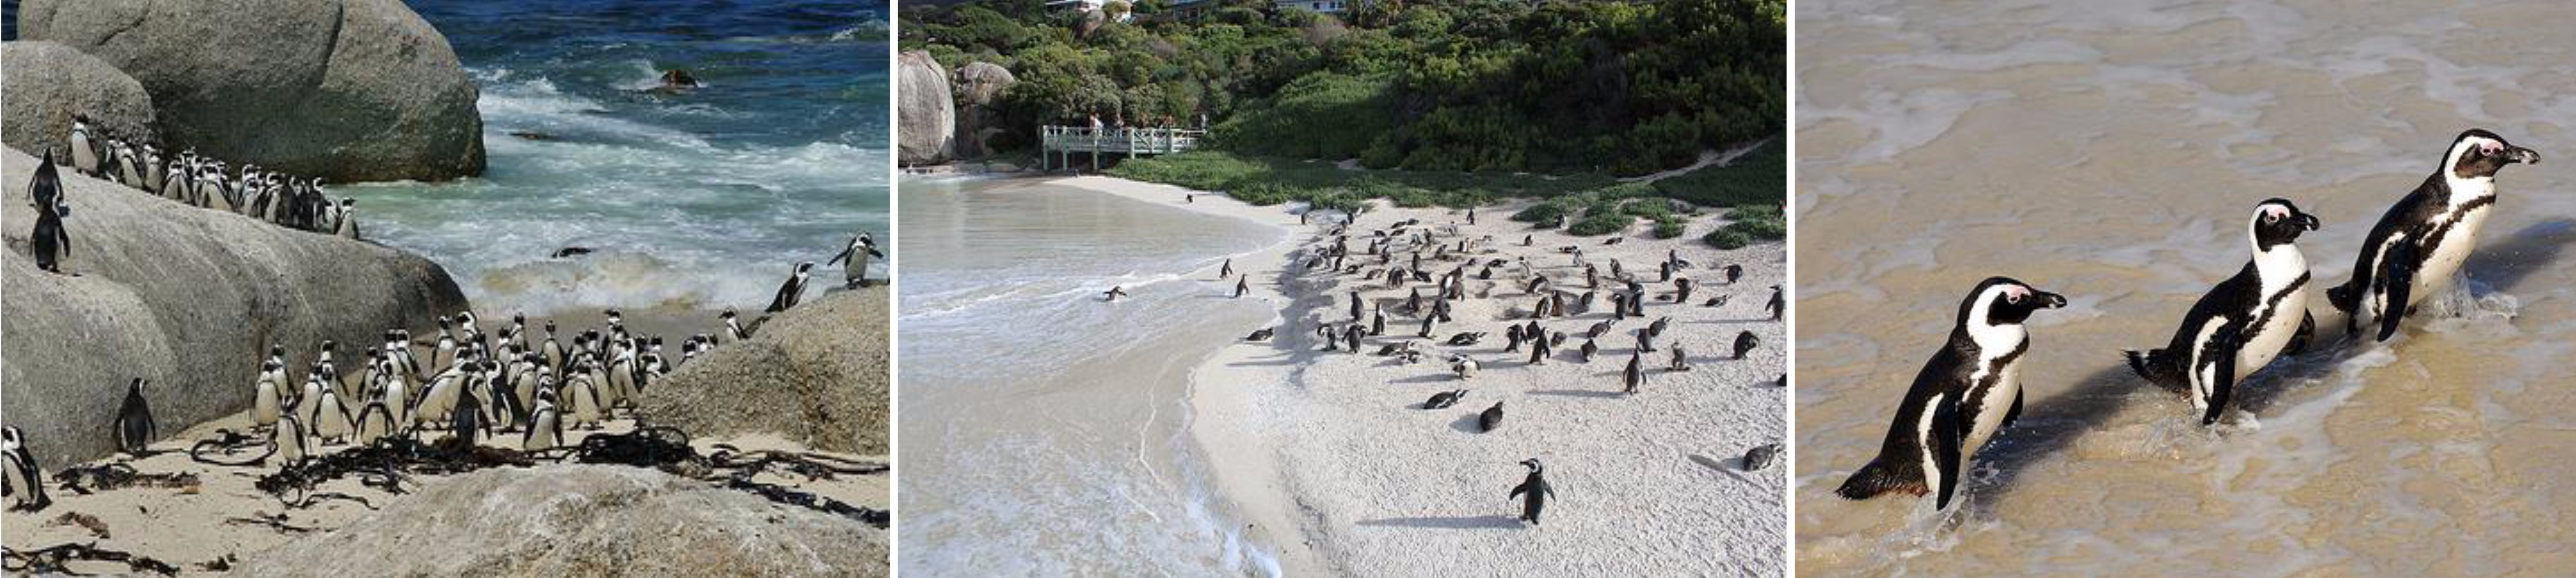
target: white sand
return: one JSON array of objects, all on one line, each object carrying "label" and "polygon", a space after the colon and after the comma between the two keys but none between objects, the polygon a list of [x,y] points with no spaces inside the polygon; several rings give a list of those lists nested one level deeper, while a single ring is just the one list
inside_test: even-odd
[{"label": "white sand", "polygon": [[[1673,318],[1655,353],[1646,355],[1647,383],[1637,395],[1620,395],[1620,374],[1646,320],[1624,320],[1600,340],[1601,354],[1589,365],[1576,360],[1583,330],[1608,316],[1607,293],[1589,314],[1541,321],[1545,328],[1574,337],[1544,366],[1526,366],[1527,353],[1501,354],[1509,311],[1531,307],[1518,266],[1498,267],[1493,281],[1471,280],[1452,317],[1422,344],[1427,360],[1412,366],[1368,353],[1416,334],[1419,318],[1393,312],[1408,292],[1383,283],[1286,265],[1289,255],[1310,243],[1331,244],[1322,224],[1302,228],[1284,207],[1253,207],[1212,194],[1184,203],[1185,189],[1099,177],[1076,177],[1056,183],[1309,232],[1234,264],[1253,279],[1253,296],[1281,305],[1286,323],[1272,342],[1238,342],[1193,373],[1193,433],[1209,456],[1216,479],[1258,540],[1278,550],[1287,575],[1499,576],[1572,574],[1778,576],[1785,572],[1783,467],[1741,472],[1735,461],[1749,447],[1784,440],[1786,391],[1768,386],[1784,368],[1785,330],[1762,309],[1786,269],[1781,243],[1720,252],[1696,239],[1720,220],[1702,215],[1684,237],[1656,241],[1641,223],[1619,244],[1536,231],[1533,247],[1519,246],[1529,226],[1506,219],[1527,200],[1483,207],[1477,225],[1465,227],[1463,211],[1382,207],[1364,215],[1348,234],[1362,272],[1384,269],[1363,255],[1371,230],[1411,217],[1430,225],[1460,224],[1463,238],[1494,237],[1473,247],[1478,260],[1526,258],[1562,289],[1582,290],[1582,270],[1556,247],[1579,244],[1610,286],[1608,260],[1618,259],[1658,297],[1672,292],[1653,270],[1671,248],[1696,265],[1678,274],[1702,281],[1690,304],[1653,303],[1646,314]],[[1348,323],[1348,290],[1390,307],[1386,334],[1365,340],[1365,353],[1323,352],[1311,331],[1318,323]],[[1519,502],[1505,496],[1526,473],[1518,461],[1542,458],[1557,494],[1538,528],[1518,522]],[[1477,357],[1484,369],[1464,383],[1453,379],[1442,359],[1454,351]],[[1475,414],[1499,400],[1506,403],[1504,424],[1493,433],[1475,433]],[[1457,406],[1442,410],[1414,409],[1433,393],[1462,387],[1472,390]],[[1740,362],[1726,350],[1740,330],[1752,330],[1764,344]],[[1675,341],[1691,351],[1692,372],[1664,371]],[[1454,348],[1438,343],[1463,330],[1489,332],[1480,345]],[[1714,268],[1729,262],[1745,266],[1744,279],[1730,287]],[[1721,309],[1697,303],[1722,292],[1732,297]]]}]

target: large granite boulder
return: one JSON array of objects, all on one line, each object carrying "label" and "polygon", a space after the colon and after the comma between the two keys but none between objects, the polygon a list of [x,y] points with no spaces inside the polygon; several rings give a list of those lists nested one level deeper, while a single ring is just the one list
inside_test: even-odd
[{"label": "large granite boulder", "polygon": [[898,142],[899,162],[906,165],[941,164],[951,159],[956,128],[956,113],[946,69],[925,52],[913,51],[901,53],[898,64]]},{"label": "large granite boulder", "polygon": [[14,41],[0,44],[0,92],[7,95],[5,105],[0,105],[0,143],[26,151],[67,151],[74,113],[86,113],[99,130],[131,139],[155,141],[155,115],[149,94],[140,83],[105,62],[56,42]]},{"label": "large granite boulder", "polygon": [[475,83],[464,72],[446,38],[398,0],[24,0],[19,28],[23,39],[56,41],[94,56],[134,77],[152,94],[166,149],[192,148],[216,158],[336,181],[441,180],[481,174],[485,164]]},{"label": "large granite boulder", "polygon": [[234,568],[233,575],[281,577],[345,578],[353,571],[370,576],[468,576],[498,578],[578,578],[611,576],[698,577],[867,577],[888,575],[888,549],[884,532],[845,518],[773,503],[750,494],[643,468],[605,465],[553,465],[534,468],[494,468],[437,481],[376,513],[333,532],[300,539],[251,556]]},{"label": "large granite boulder", "polygon": [[992,140],[1006,131],[999,107],[1000,94],[1017,81],[1015,76],[1004,67],[986,62],[973,62],[960,67],[956,72],[955,95],[958,104],[956,141],[953,146],[957,158],[979,158],[992,152]]},{"label": "large granite boulder", "polygon": [[826,451],[867,455],[886,455],[889,422],[888,305],[883,287],[836,291],[816,297],[758,324],[751,339],[725,344],[677,368],[661,383],[645,392],[641,411],[656,424],[671,425],[700,436],[723,437],[760,432],[776,434],[802,445]]},{"label": "large granite boulder", "polygon": [[389,327],[433,331],[437,315],[467,309],[459,287],[440,266],[422,257],[367,242],[284,228],[226,212],[193,207],[59,169],[72,215],[64,221],[72,243],[61,274],[43,272],[34,265],[28,240],[35,213],[26,194],[37,160],[13,148],[1,155],[0,221],[11,224],[1,231],[0,273],[8,280],[0,305],[9,334],[0,349],[0,392],[8,401],[2,420],[25,429],[44,464],[55,466],[100,457],[115,451],[110,425],[131,378],[150,379],[146,394],[163,435],[174,435],[191,425],[248,408],[259,366],[271,344],[286,345],[290,366],[306,367],[323,340],[337,340],[342,355],[356,357]]}]

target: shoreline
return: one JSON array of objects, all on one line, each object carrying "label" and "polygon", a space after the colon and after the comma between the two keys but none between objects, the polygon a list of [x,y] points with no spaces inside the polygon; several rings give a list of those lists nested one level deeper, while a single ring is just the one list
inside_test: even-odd
[{"label": "shoreline", "polygon": [[[1304,328],[1345,321],[1343,291],[1360,289],[1382,304],[1405,293],[1327,273],[1285,270],[1292,253],[1323,239],[1323,230],[1298,226],[1282,206],[1256,207],[1220,194],[1104,176],[1046,177],[1041,182],[1288,228],[1290,238],[1236,260],[1238,271],[1265,279],[1249,293],[1278,307],[1275,342],[1231,342],[1190,372],[1188,428],[1219,492],[1255,542],[1274,548],[1286,575],[1391,575],[1557,568],[1570,562],[1643,573],[1784,573],[1785,530],[1775,527],[1720,528],[1735,520],[1781,515],[1788,482],[1780,465],[1751,473],[1730,465],[1751,445],[1785,441],[1786,391],[1761,386],[1785,370],[1785,327],[1761,312],[1768,288],[1785,280],[1785,244],[1771,242],[1723,252],[1697,240],[1723,221],[1702,215],[1681,238],[1652,239],[1644,226],[1631,227],[1618,245],[1603,245],[1610,237],[1571,237],[1503,219],[1532,200],[1510,199],[1479,207],[1480,225],[1459,224],[1466,238],[1484,237],[1481,259],[1520,253],[1542,274],[1565,279],[1557,246],[1580,245],[1597,260],[1625,258],[1647,277],[1668,248],[1707,264],[1680,274],[1708,278],[1717,260],[1745,265],[1747,277],[1735,285],[1707,281],[1698,295],[1731,294],[1726,307],[1655,305],[1647,315],[1674,317],[1676,337],[1691,344],[1696,372],[1651,370],[1641,394],[1616,395],[1618,371],[1631,347],[1623,336],[1643,322],[1631,321],[1601,338],[1602,359],[1581,364],[1568,346],[1547,366],[1528,366],[1491,340],[1474,347],[1431,346],[1432,351],[1474,354],[1489,368],[1474,381],[1454,382],[1441,361],[1405,366],[1381,357],[1321,352]],[[1534,454],[1544,458],[1565,502],[1550,507],[1547,526],[1533,529],[1510,517],[1518,508],[1503,496],[1525,471],[1513,463]],[[1457,322],[1438,331],[1500,330],[1524,299],[1499,270],[1495,281],[1469,280],[1469,294],[1496,298],[1461,300]],[[1434,227],[1464,220],[1462,210],[1395,208],[1379,199],[1360,220],[1363,229],[1413,217]],[[1473,388],[1469,398],[1444,413],[1412,409],[1434,389]],[[1509,399],[1506,424],[1492,433],[1475,433],[1474,412],[1498,399]],[[1741,362],[1718,350],[1740,329],[1756,331],[1765,345]],[[1388,334],[1367,340],[1371,350],[1412,335],[1410,317],[1390,314]],[[1544,322],[1567,332],[1610,316],[1596,313]],[[1683,542],[1718,543],[1697,553],[1666,546]],[[1648,355],[1649,368],[1662,368],[1667,355]],[[1537,236],[1529,248],[1503,236]],[[1669,285],[1649,283],[1649,294],[1669,293]]]},{"label": "shoreline", "polygon": [[[1312,545],[1310,530],[1295,522],[1291,507],[1303,505],[1288,488],[1281,486],[1275,459],[1255,459],[1276,453],[1267,442],[1241,426],[1244,410],[1251,405],[1247,390],[1207,386],[1223,383],[1216,378],[1251,373],[1231,366],[1243,360],[1242,347],[1221,347],[1190,369],[1185,402],[1190,411],[1186,428],[1233,522],[1245,523],[1255,548],[1266,548],[1278,563],[1279,576],[1313,575],[1310,569],[1326,568]],[[1305,241],[1293,222],[1271,222],[1277,207],[1257,207],[1226,196],[1167,185],[1094,175],[1034,177],[1032,182],[1078,189],[1275,227],[1287,233],[1278,243],[1235,256],[1238,274],[1278,275],[1287,263],[1287,251]],[[1275,283],[1250,284],[1247,296],[1278,304],[1290,299]],[[1174,195],[1208,196],[1206,203],[1171,201]],[[1275,325],[1284,319],[1284,302],[1268,323]],[[1204,270],[1192,272],[1203,277],[1214,271]],[[1248,447],[1258,451],[1231,451]]]}]

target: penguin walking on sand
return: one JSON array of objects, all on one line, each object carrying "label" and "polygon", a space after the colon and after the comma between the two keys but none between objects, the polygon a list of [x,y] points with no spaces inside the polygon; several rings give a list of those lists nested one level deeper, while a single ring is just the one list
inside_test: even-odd
[{"label": "penguin walking on sand", "polygon": [[2344,315],[2347,334],[2357,334],[2367,321],[2377,323],[2376,341],[2385,341],[2394,335],[2401,320],[2423,299],[2446,292],[2476,244],[2476,237],[2497,198],[2494,176],[2504,165],[2540,162],[2537,152],[2510,144],[2501,137],[2484,129],[2471,129],[2457,135],[2432,175],[2387,211],[2368,233],[2349,281],[2328,290],[2329,304]]},{"label": "penguin walking on sand", "polygon": [[1219,277],[1221,279],[1233,276],[1234,271],[1231,265],[1231,257],[1225,259],[1221,265]]},{"label": "penguin walking on sand", "polygon": [[2201,297],[2186,314],[2168,347],[2145,352],[2123,351],[2132,370],[2165,389],[2187,392],[2204,425],[2214,424],[2227,408],[2237,382],[2269,363],[2314,326],[2305,308],[2310,273],[2303,255],[2294,242],[2303,232],[2318,229],[2319,221],[2287,200],[2275,198],[2259,203],[2248,222],[2248,238],[2254,257],[2235,275],[2223,281]]},{"label": "penguin walking on sand", "polygon": [[768,313],[779,313],[796,306],[805,290],[810,277],[810,271],[815,265],[810,262],[803,262],[796,266],[792,275],[782,285],[772,303],[764,311]]},{"label": "penguin walking on sand", "polygon": [[1668,370],[1676,372],[1690,371],[1692,368],[1688,363],[1686,351],[1683,345],[1677,342],[1671,346],[1671,357]]},{"label": "penguin walking on sand", "polygon": [[1644,375],[1642,371],[1642,352],[1632,352],[1632,356],[1622,375],[1623,385],[1623,393],[1632,394],[1637,393],[1642,383]]},{"label": "penguin walking on sand", "polygon": [[1751,330],[1740,331],[1733,344],[1733,355],[1735,360],[1742,360],[1746,354],[1758,347],[1760,339]]},{"label": "penguin walking on sand", "polygon": [[309,443],[303,422],[290,413],[281,417],[278,427],[272,428],[270,442],[273,449],[270,456],[275,460],[273,464],[282,467],[294,467],[302,465],[312,453],[313,449]]},{"label": "penguin walking on sand", "polygon": [[1481,412],[1478,417],[1479,432],[1488,433],[1498,427],[1503,417],[1503,401],[1498,401],[1497,403]]},{"label": "penguin walking on sand", "polygon": [[1232,297],[1239,299],[1248,293],[1248,276],[1236,278],[1238,281],[1234,288]]},{"label": "penguin walking on sand", "polygon": [[2065,298],[2004,276],[1985,279],[1961,302],[1954,327],[1941,348],[1926,363],[1899,404],[1880,453],[1846,480],[1835,492],[1843,498],[1857,500],[1872,498],[1892,490],[1935,496],[1935,509],[1947,509],[1971,458],[1987,440],[2019,417],[2022,393],[2018,380],[2021,360],[2029,345],[2025,321],[2037,310],[2066,306]]},{"label": "penguin walking on sand", "polygon": [[1772,321],[1780,321],[1784,319],[1786,307],[1784,293],[1779,285],[1771,286],[1772,293],[1765,309],[1770,313]]},{"label": "penguin walking on sand", "polygon": [[157,424],[153,416],[144,392],[147,379],[138,377],[132,380],[114,422],[114,432],[118,448],[128,454],[142,456],[150,443],[158,438]]},{"label": "penguin walking on sand", "polygon": [[857,289],[864,284],[868,257],[884,258],[884,254],[870,235],[865,232],[859,232],[849,241],[846,248],[827,261],[826,265],[846,262],[845,273],[846,288]]},{"label": "penguin walking on sand", "polygon": [[61,274],[60,261],[71,253],[71,242],[63,220],[68,213],[59,178],[49,158],[41,161],[30,181],[30,198],[38,213],[30,237],[31,251],[40,270]]},{"label": "penguin walking on sand", "polygon": [[0,484],[0,493],[8,496],[11,511],[37,511],[49,506],[53,502],[46,492],[42,473],[26,443],[21,430],[15,426],[0,427],[0,455],[5,455],[6,466],[5,475],[5,484]]},{"label": "penguin walking on sand", "polygon": [[1522,512],[1518,519],[1536,525],[1540,523],[1540,517],[1545,505],[1546,501],[1555,497],[1552,488],[1543,477],[1544,467],[1538,458],[1531,458],[1520,463],[1528,468],[1529,472],[1521,483],[1513,488],[1507,498],[1523,500]]}]

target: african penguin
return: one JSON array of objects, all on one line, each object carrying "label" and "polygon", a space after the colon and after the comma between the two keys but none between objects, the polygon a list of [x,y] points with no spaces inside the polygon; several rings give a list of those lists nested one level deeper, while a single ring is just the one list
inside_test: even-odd
[{"label": "african penguin", "polygon": [[2376,341],[2384,341],[2393,336],[2400,322],[2416,303],[2449,289],[2462,264],[2475,247],[2477,235],[2496,197],[2494,175],[2507,164],[2540,162],[2537,152],[2510,144],[2492,132],[2473,128],[2457,135],[2434,173],[2385,213],[2367,235],[2348,282],[2328,290],[2329,303],[2344,316],[2346,332],[2357,334],[2367,315],[2378,325]]},{"label": "african penguin", "polygon": [[2025,322],[2034,311],[2065,306],[2065,298],[2002,276],[1982,281],[1959,306],[1957,319],[1943,347],[1927,362],[1899,405],[1880,453],[1843,483],[1835,493],[1849,500],[1869,499],[1892,489],[1935,496],[1935,509],[1947,509],[1969,459],[1993,435],[2018,417],[2021,401],[2018,362],[2029,346]]},{"label": "african penguin", "polygon": [[1552,488],[1543,478],[1543,466],[1539,459],[1531,458],[1520,463],[1530,470],[1523,481],[1512,489],[1507,498],[1520,499],[1524,500],[1521,514],[1518,519],[1534,525],[1538,524],[1547,499],[1555,498]]},{"label": "african penguin", "polygon": [[793,307],[797,304],[805,290],[814,264],[810,262],[803,262],[796,266],[792,275],[782,285],[773,301],[765,311],[769,313],[778,313]]},{"label": "african penguin", "polygon": [[2304,256],[2294,242],[2304,232],[2317,229],[2320,222],[2287,200],[2275,198],[2259,202],[2248,222],[2248,238],[2254,256],[2238,273],[2214,286],[2188,310],[2168,347],[2145,352],[2123,351],[2134,372],[2163,388],[2187,393],[2204,426],[2215,423],[2227,408],[2237,381],[2270,363],[2304,329],[2314,328],[2305,307],[2310,276]]},{"label": "african penguin", "polygon": [[863,284],[869,257],[883,258],[884,254],[869,234],[862,232],[854,236],[848,243],[845,249],[826,262],[827,265],[846,262],[845,273],[846,287],[857,288]]},{"label": "african penguin", "polygon": [[21,430],[15,426],[0,427],[0,455],[5,455],[6,466],[5,475],[5,494],[9,497],[11,510],[32,511],[40,510],[50,505],[52,501],[46,492],[42,472],[28,447]]},{"label": "african penguin", "polygon": [[157,426],[144,393],[146,379],[138,377],[132,380],[114,423],[115,438],[119,449],[129,454],[142,455],[147,445],[158,438]]}]

